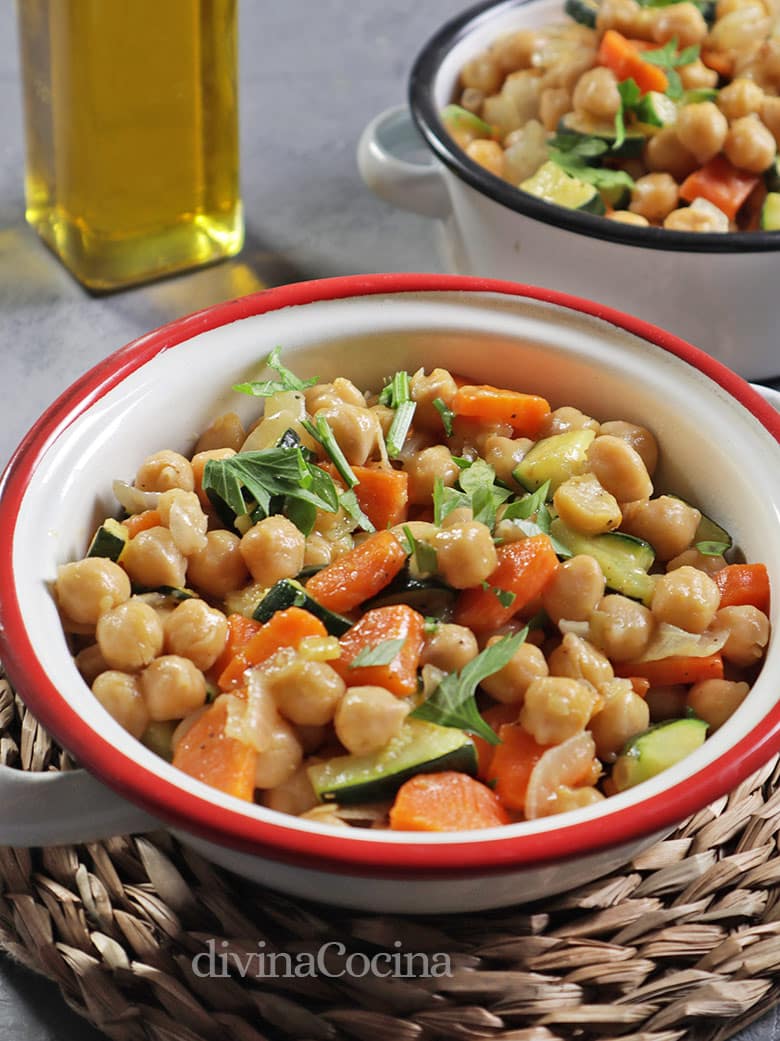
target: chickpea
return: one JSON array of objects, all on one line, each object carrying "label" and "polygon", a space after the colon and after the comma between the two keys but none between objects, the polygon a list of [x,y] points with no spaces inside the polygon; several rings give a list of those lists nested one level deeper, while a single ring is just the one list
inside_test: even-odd
[{"label": "chickpea", "polygon": [[280,713],[292,723],[303,725],[324,725],[332,720],[338,704],[346,689],[344,681],[328,663],[300,659],[283,651],[276,655],[267,668],[268,689]]},{"label": "chickpea", "polygon": [[718,586],[708,575],[689,566],[684,566],[657,578],[651,602],[652,615],[659,621],[674,625],[693,633],[702,633],[709,627],[719,607],[720,593]]},{"label": "chickpea", "polygon": [[313,788],[306,768],[302,765],[285,781],[263,792],[260,798],[263,805],[278,812],[297,816],[308,811],[318,804],[318,799]]},{"label": "chickpea", "polygon": [[105,671],[95,679],[92,685],[93,694],[110,715],[135,738],[140,738],[148,726],[149,716],[140,688],[138,678],[118,670]]},{"label": "chickpea", "polygon": [[611,70],[602,66],[598,66],[583,73],[578,79],[572,95],[572,102],[574,110],[605,121],[613,120],[621,105],[621,100],[617,85],[617,79]]},{"label": "chickpea", "polygon": [[137,472],[135,480],[135,486],[143,491],[162,492],[175,488],[180,488],[186,491],[194,491],[194,479],[191,462],[179,453],[169,450],[163,450],[146,458]]},{"label": "chickpea", "polygon": [[714,103],[705,101],[686,105],[680,109],[675,129],[680,143],[702,164],[706,163],[723,149],[729,127],[727,119]]},{"label": "chickpea", "polygon": [[748,50],[767,35],[771,25],[764,3],[747,3],[739,4],[739,8],[718,17],[708,36],[707,45],[710,50],[724,52],[730,56]]},{"label": "chickpea", "polygon": [[644,217],[628,210],[615,210],[607,214],[607,218],[617,222],[642,227],[649,227],[649,221]]},{"label": "chickpea", "polygon": [[648,139],[644,154],[645,162],[650,171],[668,172],[677,182],[681,182],[700,165],[695,157],[682,143],[674,127],[665,127]]},{"label": "chickpea", "polygon": [[547,87],[540,92],[539,117],[542,124],[547,131],[551,132],[555,131],[561,118],[571,110],[571,95],[566,87]]},{"label": "chickpea", "polygon": [[155,722],[180,719],[204,705],[206,698],[206,684],[204,676],[189,659],[175,655],[165,655],[155,659],[140,675],[140,684],[150,719]]},{"label": "chickpea", "polygon": [[727,118],[731,122],[754,113],[760,114],[765,95],[761,87],[752,80],[740,77],[735,79],[719,91],[717,99],[717,105]]},{"label": "chickpea", "polygon": [[549,675],[567,677],[586,681],[598,688],[614,679],[614,674],[612,666],[608,659],[589,642],[572,633],[565,633],[560,645],[548,656]]},{"label": "chickpea", "polygon": [[205,595],[220,599],[232,591],[239,588],[249,580],[249,574],[240,550],[240,539],[232,532],[218,530],[207,533],[207,544],[204,549],[189,558],[187,573],[189,582]]},{"label": "chickpea", "polygon": [[598,603],[604,595],[605,587],[605,579],[601,567],[596,559],[586,554],[578,554],[562,563],[542,591],[542,602],[544,609],[556,626],[561,619],[584,621],[588,619]]},{"label": "chickpea", "polygon": [[130,580],[124,570],[117,564],[107,559],[95,557],[59,566],[55,586],[55,594],[59,606],[66,616],[74,622],[87,625],[95,625],[102,614],[129,599],[131,592]]},{"label": "chickpea", "polygon": [[427,376],[421,368],[410,379],[410,396],[417,406],[414,418],[415,426],[438,433],[442,431],[442,418],[433,403],[437,399],[441,399],[446,407],[450,406],[458,388],[453,376],[446,369],[434,368]]},{"label": "chickpea", "polygon": [[554,812],[558,814],[584,808],[598,803],[604,800],[605,796],[596,788],[592,786],[574,787],[562,785],[555,790],[554,797]]},{"label": "chickpea", "polygon": [[446,487],[454,487],[460,472],[447,446],[440,444],[422,450],[405,461],[404,468],[408,475],[408,493],[410,503],[430,505],[435,484],[438,477]]},{"label": "chickpea", "polygon": [[505,173],[505,163],[503,149],[497,141],[482,139],[475,139],[466,146],[465,152],[473,161],[496,177],[503,178]]},{"label": "chickpea", "polygon": [[[482,118],[492,126],[496,134],[505,142],[507,137],[521,127],[523,122],[517,108],[511,98],[502,92],[486,99],[482,109]],[[466,151],[475,161],[497,175],[507,179],[507,167],[504,149],[494,141],[476,140],[467,144]],[[496,145],[498,150],[494,148],[480,148],[479,145]]]},{"label": "chickpea", "polygon": [[[526,691],[532,682],[548,677],[549,669],[542,650],[530,643],[526,642],[519,647],[510,660],[503,668],[484,679],[481,686],[494,698],[501,703],[522,705]],[[487,646],[491,646],[499,640],[501,636],[494,636],[489,639]]]},{"label": "chickpea", "polygon": [[654,21],[655,11],[641,7],[635,0],[602,0],[598,7],[596,22],[597,29],[601,32],[611,28],[630,38],[652,40],[652,30]]},{"label": "chickpea", "polygon": [[498,62],[492,53],[484,52],[468,62],[463,66],[460,76],[461,84],[465,87],[470,87],[481,91],[488,96],[497,92],[500,87],[502,78],[502,72]]},{"label": "chickpea", "polygon": [[631,502],[637,499],[648,498],[652,495],[652,483],[642,458],[631,445],[621,438],[610,435],[599,435],[589,446],[587,454],[589,468],[599,481],[602,487],[612,494],[619,503]]},{"label": "chickpea", "polygon": [[700,43],[707,36],[708,26],[699,8],[689,1],[658,9],[653,21],[652,34],[655,41],[662,45],[675,38],[680,49]]},{"label": "chickpea", "polygon": [[104,658],[97,643],[95,643],[81,650],[75,657],[75,663],[81,675],[87,683],[91,686],[97,676],[110,669]]},{"label": "chickpea", "polygon": [[164,622],[164,641],[166,653],[188,658],[199,669],[205,672],[214,664],[224,648],[228,634],[228,624],[225,615],[219,611],[209,607],[203,600],[191,599],[180,603]]},{"label": "chickpea", "polygon": [[157,508],[164,526],[168,528],[178,550],[186,557],[205,548],[208,520],[202,509],[198,496],[193,492],[187,492],[177,488],[161,494]]},{"label": "chickpea", "polygon": [[337,737],[348,751],[356,755],[367,755],[385,746],[399,731],[410,710],[410,705],[405,701],[394,696],[391,692],[380,686],[364,685],[349,688],[336,709],[334,724]]},{"label": "chickpea", "polygon": [[684,717],[686,707],[687,687],[680,685],[659,685],[649,689],[645,697],[652,724],[668,720]]},{"label": "chickpea", "polygon": [[590,684],[576,679],[552,676],[533,680],[526,690],[524,702],[519,717],[520,724],[540,744],[546,745],[559,744],[584,730],[600,700],[598,693]]},{"label": "chickpea", "polygon": [[780,148],[780,97],[771,97],[765,96],[763,99],[760,112],[761,119],[764,124],[770,131],[775,139],[776,147]]},{"label": "chickpea", "polygon": [[723,555],[705,555],[695,548],[689,548],[668,561],[666,568],[667,573],[683,566],[690,566],[704,572],[712,577],[727,564]]},{"label": "chickpea", "polygon": [[254,782],[257,788],[272,789],[289,781],[301,765],[303,758],[303,751],[294,730],[286,720],[278,716],[266,738],[266,746],[259,754],[256,762]]},{"label": "chickpea", "polygon": [[317,532],[313,532],[305,538],[303,567],[326,566],[331,562],[332,551],[331,543],[323,536]]},{"label": "chickpea", "polygon": [[133,583],[142,587],[153,588],[166,585],[176,587],[184,586],[187,567],[187,560],[177,547],[170,531],[163,527],[157,526],[141,532],[129,540],[123,552],[122,563]]},{"label": "chickpea", "polygon": [[269,587],[279,580],[296,576],[303,569],[305,550],[305,536],[286,516],[274,515],[257,522],[240,540],[240,553],[254,581]]},{"label": "chickpea", "polygon": [[640,455],[651,478],[655,471],[658,459],[658,447],[654,435],[648,430],[642,426],[624,421],[609,421],[601,425],[601,434],[614,436],[624,439]]},{"label": "chickpea", "polygon": [[133,597],[100,616],[97,624],[96,637],[102,655],[110,669],[132,672],[142,669],[161,653],[163,648],[163,626],[155,610],[140,599]]},{"label": "chickpea", "polygon": [[361,465],[365,463],[378,443],[380,429],[377,417],[368,408],[344,403],[340,403],[317,410],[314,414],[315,423],[321,417],[328,422],[339,445],[350,464]]},{"label": "chickpea", "polygon": [[611,594],[602,598],[590,618],[590,635],[593,642],[613,662],[631,661],[639,659],[650,642],[654,626],[652,614],[646,607],[622,595]]},{"label": "chickpea", "polygon": [[678,185],[669,173],[652,172],[636,180],[632,192],[632,200],[630,204],[630,210],[643,216],[649,221],[657,223],[662,221],[678,204],[679,192]]},{"label": "chickpea", "polygon": [[519,30],[500,37],[495,41],[491,49],[492,55],[503,73],[512,73],[516,71],[530,68],[538,38],[536,33],[531,30]]},{"label": "chickpea", "polygon": [[246,438],[246,432],[239,416],[234,412],[229,412],[217,417],[201,435],[195,446],[195,455],[205,452],[230,450],[238,453]]},{"label": "chickpea", "polygon": [[471,630],[465,626],[449,623],[441,623],[436,626],[433,632],[426,636],[421,659],[423,665],[430,664],[448,673],[459,671],[477,655],[479,649],[476,638]]},{"label": "chickpea", "polygon": [[570,406],[564,406],[550,412],[542,422],[539,433],[539,438],[545,438],[570,431],[582,429],[592,429],[598,435],[601,426],[598,421],[575,408]]},{"label": "chickpea", "polygon": [[438,532],[433,541],[437,556],[437,570],[446,583],[457,589],[465,589],[480,585],[496,569],[498,561],[490,529],[480,522],[473,521],[460,524],[455,524]]},{"label": "chickpea", "polygon": [[728,217],[712,205],[703,209],[695,205],[704,200],[696,199],[695,204],[688,207],[681,208],[670,213],[663,223],[663,227],[669,230],[701,233],[728,232]]},{"label": "chickpea", "polygon": [[494,470],[499,479],[511,487],[517,487],[513,475],[513,471],[534,444],[529,438],[521,438],[513,439],[494,434],[490,434],[484,441],[484,459]]},{"label": "chickpea", "polygon": [[698,510],[679,499],[666,495],[653,499],[644,499],[625,504],[621,530],[650,542],[656,552],[657,558],[661,561],[667,561],[685,551],[694,540],[701,516]]},{"label": "chickpea", "polygon": [[209,511],[214,510],[207,494],[203,490],[203,478],[207,462],[212,459],[219,460],[230,458],[236,454],[235,450],[230,448],[201,451],[192,457],[192,466],[195,485],[195,491],[203,508]]},{"label": "chickpea", "polygon": [[741,667],[748,667],[759,661],[762,657],[769,638],[770,627],[766,614],[752,605],[726,607],[718,610],[713,624],[716,629],[725,629],[728,633],[728,639],[722,650],[723,658],[735,665]]},{"label": "chickpea", "polygon": [[723,147],[723,151],[731,163],[738,168],[756,174],[764,172],[774,160],[777,148],[774,136],[754,113],[733,121],[727,133]]},{"label": "chickpea", "polygon": [[611,531],[620,526],[622,514],[616,499],[603,488],[593,473],[570,477],[556,489],[553,498],[554,505],[562,521],[569,527],[586,534],[593,535]]},{"label": "chickpea", "polygon": [[750,689],[748,683],[716,679],[711,679],[694,684],[689,690],[687,698],[687,707],[708,724],[711,731],[717,730],[729,719],[744,700]]},{"label": "chickpea", "polygon": [[677,70],[684,90],[709,89],[715,88],[718,83],[718,73],[708,67],[698,58]]},{"label": "chickpea", "polygon": [[589,722],[589,728],[596,744],[596,753],[601,760],[611,761],[622,749],[628,740],[649,727],[650,713],[646,702],[635,693],[627,681],[621,681],[621,688],[607,698],[605,705]]}]

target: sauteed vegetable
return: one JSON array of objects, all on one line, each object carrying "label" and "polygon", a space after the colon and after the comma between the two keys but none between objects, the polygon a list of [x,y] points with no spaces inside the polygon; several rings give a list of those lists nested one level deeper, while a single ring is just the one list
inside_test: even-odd
[{"label": "sauteed vegetable", "polygon": [[590,417],[569,404],[553,408],[538,394],[469,383],[443,369],[395,373],[379,393],[361,390],[345,377],[324,383],[290,373],[276,349],[266,360],[272,376],[234,388],[264,400],[263,414],[248,433],[234,412],[216,418],[187,456],[167,447],[142,461],[133,481],[113,484],[124,515],[102,522],[83,559],[61,566],[53,589],[80,671],[103,706],[129,732],[189,775],[236,797],[333,825],[433,831],[486,827],[585,807],[649,778],[694,750],[740,706],[758,672],[769,637],[767,571],[761,563],[739,563],[727,532],[693,505],[653,485],[660,447],[651,432],[627,419]]}]

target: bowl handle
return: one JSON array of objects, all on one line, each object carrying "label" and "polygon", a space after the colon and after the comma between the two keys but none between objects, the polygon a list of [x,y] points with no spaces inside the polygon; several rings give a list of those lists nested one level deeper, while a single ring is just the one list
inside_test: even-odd
[{"label": "bowl handle", "polygon": [[423,163],[400,157],[427,147],[412,121],[408,108],[404,105],[385,110],[367,125],[361,136],[357,151],[358,166],[365,184],[380,198],[399,208],[435,218],[444,218],[450,213],[451,205],[441,165],[435,158]]},{"label": "bowl handle", "polygon": [[83,769],[61,772],[27,772],[0,765],[0,844],[11,846],[44,846],[88,842],[117,835],[160,829],[160,822],[115,794]]}]

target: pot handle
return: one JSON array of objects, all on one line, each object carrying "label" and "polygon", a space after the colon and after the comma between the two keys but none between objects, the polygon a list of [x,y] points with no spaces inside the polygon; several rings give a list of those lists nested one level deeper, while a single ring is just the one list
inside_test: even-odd
[{"label": "pot handle", "polygon": [[402,156],[426,146],[415,126],[406,105],[389,109],[377,116],[367,125],[360,138],[357,151],[357,161],[363,181],[380,198],[399,208],[434,218],[444,218],[450,213],[451,205],[441,165],[434,159],[424,162],[414,162]]},{"label": "pot handle", "polygon": [[159,821],[115,794],[83,769],[60,772],[27,772],[0,765],[0,844],[10,846],[44,846],[82,843],[130,833],[156,830],[162,826]]}]

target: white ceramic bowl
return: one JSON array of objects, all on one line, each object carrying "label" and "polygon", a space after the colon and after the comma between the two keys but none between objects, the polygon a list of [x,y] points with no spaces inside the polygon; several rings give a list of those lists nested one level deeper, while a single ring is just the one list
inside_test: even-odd
[{"label": "white ceramic bowl", "polygon": [[456,273],[511,279],[573,293],[622,309],[677,333],[746,377],[760,379],[780,375],[775,293],[780,266],[780,233],[696,234],[630,226],[543,202],[488,173],[454,145],[437,115],[453,98],[461,67],[504,32],[563,20],[563,0],[492,0],[468,11],[446,24],[422,49],[413,67],[409,82],[409,107],[389,109],[367,125],[358,148],[358,163],[365,182],[377,195],[398,207],[436,218],[440,251],[445,268]]},{"label": "white ceramic bowl", "polygon": [[[236,872],[291,893],[373,911],[435,912],[479,909],[538,899],[614,869],[684,817],[736,785],[780,748],[780,709],[777,705],[780,643],[773,639],[762,674],[742,708],[699,751],[653,780],[580,812],[483,831],[428,835],[328,828],[236,800],[183,775],[132,738],[107,715],[78,674],[68,650],[49,589],[58,564],[81,556],[95,522],[112,510],[111,479],[132,476],[143,456],[164,446],[187,450],[215,414],[230,407],[250,416],[257,404],[230,391],[231,384],[250,377],[271,347],[282,345],[286,364],[303,374],[351,376],[359,386],[376,386],[397,368],[444,365],[471,378],[544,393],[554,405],[573,403],[598,417],[631,419],[655,430],[664,460],[656,482],[696,502],[733,532],[748,559],[766,561],[774,589],[779,589],[780,417],[743,381],[678,339],[630,318],[568,297],[500,282],[424,274],[345,278],[284,287],[228,303],[170,324],[121,350],[90,371],[53,405],[28,435],[5,473],[0,500],[0,654],[15,685],[40,720],[89,772],[32,776],[0,768],[0,843],[38,845],[81,840],[162,823],[205,855]],[[774,628],[780,620],[775,597]]]}]

